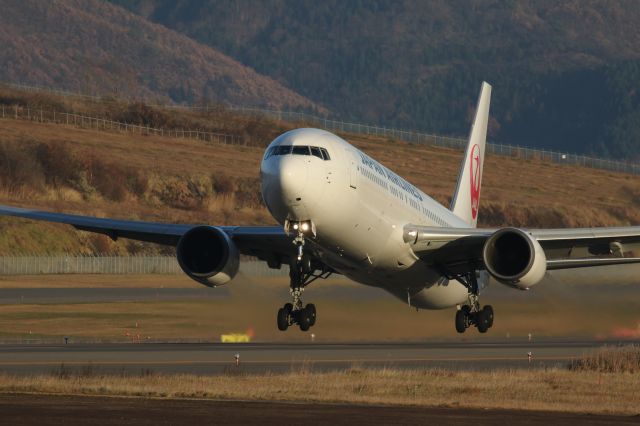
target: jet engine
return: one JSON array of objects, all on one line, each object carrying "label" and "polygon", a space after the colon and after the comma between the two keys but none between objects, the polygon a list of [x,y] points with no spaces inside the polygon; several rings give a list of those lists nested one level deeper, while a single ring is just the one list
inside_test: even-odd
[{"label": "jet engine", "polygon": [[487,270],[492,277],[502,284],[524,290],[529,288],[541,281],[546,272],[546,256],[538,241],[526,232],[516,228],[505,228],[497,231],[487,239],[484,245],[482,254],[484,263]]},{"label": "jet engine", "polygon": [[186,232],[180,239],[177,246],[177,259],[182,270],[191,278],[200,283],[210,287],[215,287],[225,284],[235,277],[239,268],[239,251],[234,243],[224,231],[216,227],[204,226],[197,226]]}]

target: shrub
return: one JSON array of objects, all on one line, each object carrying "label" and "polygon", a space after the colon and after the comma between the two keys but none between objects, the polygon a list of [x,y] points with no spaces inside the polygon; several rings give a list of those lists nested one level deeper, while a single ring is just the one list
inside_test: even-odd
[{"label": "shrub", "polygon": [[126,183],[126,176],[123,168],[116,164],[108,164],[99,159],[93,158],[89,164],[89,183],[102,195],[106,198],[113,201],[124,201],[127,192]]},{"label": "shrub", "polygon": [[141,102],[137,102],[128,105],[124,110],[116,114],[114,118],[118,121],[122,121],[139,125],[151,127],[169,127],[168,125],[172,120],[171,116],[165,111],[153,108]]},{"label": "shrub", "polygon": [[267,119],[262,117],[252,117],[252,119],[245,124],[241,137],[248,145],[255,146],[265,146],[281,133],[279,129],[274,128],[273,123]]},{"label": "shrub", "polygon": [[207,188],[203,183],[193,179],[189,178],[185,180],[172,180],[165,183],[163,188],[159,191],[158,196],[162,202],[172,207],[187,210],[197,210],[202,208],[204,200],[209,194]]},{"label": "shrub", "polygon": [[108,237],[104,235],[98,234],[93,234],[90,238],[90,245],[91,243],[93,253],[100,255],[106,255],[112,253],[112,240]]},{"label": "shrub", "polygon": [[47,183],[53,186],[72,185],[80,179],[80,174],[84,168],[82,164],[76,157],[74,153],[69,150],[67,145],[63,143],[49,144],[42,143],[37,146],[36,153],[37,159],[41,165]]},{"label": "shrub", "polygon": [[260,180],[257,178],[240,178],[237,182],[236,198],[241,206],[256,207],[262,205],[262,198],[260,188]]},{"label": "shrub", "polygon": [[25,187],[38,190],[44,188],[45,178],[41,165],[37,158],[36,153],[37,145],[29,140],[14,142],[0,141],[0,180],[3,186],[10,191]]},{"label": "shrub", "polygon": [[138,197],[142,197],[147,191],[149,187],[149,180],[147,176],[135,170],[127,169],[126,172],[126,184],[127,188],[130,192]]},{"label": "shrub", "polygon": [[219,174],[211,174],[212,187],[215,193],[222,195],[227,195],[235,193],[235,185],[233,179],[227,175]]}]

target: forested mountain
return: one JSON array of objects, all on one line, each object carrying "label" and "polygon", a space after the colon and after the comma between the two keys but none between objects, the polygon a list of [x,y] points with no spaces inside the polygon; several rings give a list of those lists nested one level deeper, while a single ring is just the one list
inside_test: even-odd
[{"label": "forested mountain", "polygon": [[348,1],[272,0],[250,1],[221,0],[199,1],[177,0],[112,0],[147,18],[216,48],[345,118],[447,134],[465,134],[481,80],[494,84],[491,137],[494,141],[625,158],[640,158],[640,3],[633,0],[558,0],[536,1],[485,0],[352,0]]},{"label": "forested mountain", "polygon": [[2,0],[0,7],[0,80],[13,83],[23,83],[105,95],[115,95],[128,98],[143,98],[154,101],[197,102],[204,98],[211,101],[262,105],[283,108],[287,107],[315,109],[314,103],[270,78],[261,75],[211,47],[200,44],[186,36],[149,21],[110,3],[96,0],[41,1],[37,0]]}]

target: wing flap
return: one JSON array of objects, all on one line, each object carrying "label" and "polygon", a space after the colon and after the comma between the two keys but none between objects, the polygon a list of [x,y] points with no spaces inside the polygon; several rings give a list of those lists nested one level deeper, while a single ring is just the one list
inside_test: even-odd
[{"label": "wing flap", "polygon": [[640,258],[618,258],[613,257],[609,258],[592,258],[570,259],[547,260],[547,270],[553,270],[568,269],[588,267],[605,266],[614,265],[635,264],[640,263]]}]

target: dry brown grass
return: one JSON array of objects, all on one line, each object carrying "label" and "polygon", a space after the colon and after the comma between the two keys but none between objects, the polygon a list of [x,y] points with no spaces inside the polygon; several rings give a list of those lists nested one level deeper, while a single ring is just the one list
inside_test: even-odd
[{"label": "dry brown grass", "polygon": [[[81,214],[168,222],[263,225],[275,223],[260,200],[258,173],[264,146],[277,134],[296,125],[243,116],[220,109],[202,114],[182,110],[169,112],[115,101],[111,103],[89,103],[77,99],[15,92],[5,102],[73,110],[116,119],[122,114],[134,114],[144,124],[179,127],[183,126],[230,132],[252,140],[252,146],[207,145],[197,140],[135,135],[5,119],[0,122],[0,142],[14,144],[26,140],[49,146],[65,145],[67,151],[82,164],[91,166],[93,159],[101,159],[103,167],[87,167],[88,171],[99,171],[116,163],[124,178],[117,181],[95,177],[70,184],[50,182],[43,187],[38,178],[31,184],[28,176],[23,176],[25,184],[0,186],[0,203]],[[635,195],[640,193],[640,178],[630,175],[507,157],[489,156],[486,163],[480,217],[481,226],[568,227],[640,224],[640,213]],[[362,135],[342,135],[349,141],[403,176],[439,201],[447,205],[454,188],[461,155],[458,151],[410,144]],[[112,253],[153,252],[156,248],[121,241],[115,244],[98,243],[67,227],[35,224],[33,233],[49,236],[50,244],[21,233],[25,223],[9,219],[1,224],[0,253],[31,252],[49,253],[64,252],[96,253],[98,249],[107,249]],[[68,242],[70,236],[76,244]]]},{"label": "dry brown grass", "polygon": [[150,288],[200,288],[203,287],[183,274],[169,275],[123,275],[91,274],[87,275],[81,274],[59,274],[55,275],[31,275],[9,276],[0,276],[0,289],[37,288]]},{"label": "dry brown grass", "polygon": [[[640,217],[632,193],[640,192],[640,179],[634,176],[578,167],[493,156],[487,159],[483,189],[483,207],[480,218],[484,225],[554,226],[590,226],[640,223]],[[69,128],[54,125],[19,122],[5,120],[0,131],[0,139],[15,140],[26,134],[39,141],[52,144],[64,141],[81,157],[106,158],[125,167],[138,167],[149,175],[152,193],[156,184],[174,176],[185,180],[190,177],[211,179],[211,173],[235,179],[254,179],[256,188],[262,147],[208,146],[194,140],[121,134]],[[461,154],[454,150],[417,146],[397,142],[391,146],[385,139],[347,135],[350,141],[392,169],[398,171],[426,192],[446,205],[453,191]],[[145,205],[153,201],[152,197],[132,206],[134,212],[144,210]],[[235,214],[236,222],[243,219],[243,214]],[[261,207],[265,219],[269,219],[268,213]],[[185,165],[188,161],[189,167],[185,177]],[[86,205],[81,208],[85,210],[93,208]]]},{"label": "dry brown grass", "polygon": [[142,397],[226,399],[374,404],[546,410],[591,413],[636,415],[640,413],[639,399],[640,385],[637,374],[619,373],[607,374],[558,370],[541,371],[537,370],[527,371],[460,372],[423,369],[414,370],[364,369],[354,367],[344,371],[312,373],[304,369],[286,374],[246,375],[232,370],[221,376],[168,375],[150,373],[137,376],[94,375],[89,368],[84,374],[70,374],[61,368],[59,374],[28,376],[0,375],[0,392],[19,392],[61,394],[109,395]]},{"label": "dry brown grass", "polygon": [[594,354],[586,356],[574,361],[570,365],[570,369],[576,371],[592,371],[608,373],[628,373],[636,376],[640,375],[640,347],[634,346],[635,347],[613,348],[609,348]]}]

